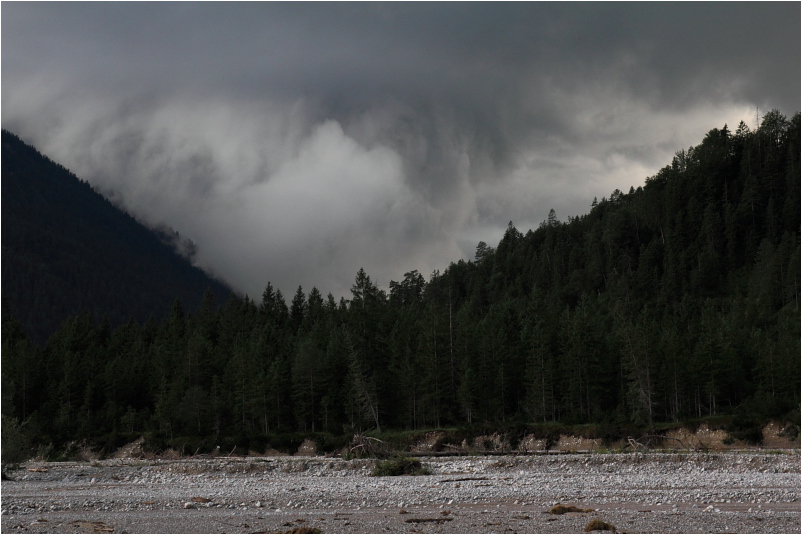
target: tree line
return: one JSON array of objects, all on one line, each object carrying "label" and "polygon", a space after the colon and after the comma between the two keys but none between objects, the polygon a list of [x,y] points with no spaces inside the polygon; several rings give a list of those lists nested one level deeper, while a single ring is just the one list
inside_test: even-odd
[{"label": "tree line", "polygon": [[289,301],[268,282],[260,301],[234,295],[220,307],[209,291],[191,314],[177,300],[166,320],[127,323],[114,328],[86,313],[68,319],[41,348],[33,344],[8,312],[3,315],[2,343],[3,419],[25,424],[26,432],[38,442],[121,433],[158,433],[162,436],[255,437],[281,432],[350,434],[356,431],[549,422],[621,422],[650,428],[659,423],[746,412],[764,418],[800,418],[800,114],[788,119],[775,110],[753,132],[743,121],[733,133],[726,127],[711,130],[699,145],[680,152],[642,186],[593,201],[589,213],[560,222],[553,210],[539,228],[523,234],[511,223],[495,248],[480,241],[474,258],[425,276],[413,270],[383,290],[360,268],[348,300],[299,287]]}]

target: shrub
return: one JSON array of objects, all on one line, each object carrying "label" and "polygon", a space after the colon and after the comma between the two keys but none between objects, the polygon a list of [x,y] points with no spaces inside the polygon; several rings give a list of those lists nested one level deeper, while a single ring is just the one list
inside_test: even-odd
[{"label": "shrub", "polygon": [[800,426],[797,424],[789,423],[783,428],[779,434],[779,436],[786,438],[789,440],[796,440],[800,435]]},{"label": "shrub", "polygon": [[305,435],[292,433],[275,433],[277,434],[267,435],[267,445],[276,450],[283,453],[293,454],[297,451],[305,439]]},{"label": "shrub", "polygon": [[137,438],[137,435],[121,433],[113,431],[104,436],[98,437],[97,442],[99,453],[102,457],[107,457],[113,455],[116,451]]},{"label": "shrub", "polygon": [[255,434],[250,436],[249,435],[248,445],[248,449],[254,451],[258,453],[263,453],[267,449],[268,439],[266,435],[260,434]]},{"label": "shrub", "polygon": [[388,460],[378,462],[375,467],[371,475],[377,477],[407,475],[428,475],[432,472],[418,460],[406,457],[396,457]]},{"label": "shrub", "polygon": [[151,453],[158,453],[168,448],[166,436],[163,432],[150,432],[143,435],[145,440],[142,445],[143,451]]},{"label": "shrub", "polygon": [[800,410],[796,408],[787,413],[784,419],[786,423],[779,435],[789,440],[795,440],[799,438],[800,434]]},{"label": "shrub", "polygon": [[2,427],[0,435],[2,438],[2,463],[13,463],[23,461],[30,457],[30,440],[24,432],[22,426],[16,418],[6,416],[2,414]]},{"label": "shrub", "polygon": [[314,440],[317,450],[322,453],[328,453],[341,451],[348,446],[351,439],[350,436],[344,435],[335,435],[328,433],[319,433],[314,436]]},{"label": "shrub", "polygon": [[763,441],[763,437],[760,420],[755,418],[736,413],[729,425],[725,428],[731,438],[755,445],[760,445]]}]

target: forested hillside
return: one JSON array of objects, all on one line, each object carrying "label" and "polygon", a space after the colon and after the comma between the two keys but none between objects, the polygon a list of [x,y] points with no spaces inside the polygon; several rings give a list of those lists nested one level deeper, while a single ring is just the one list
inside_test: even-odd
[{"label": "forested hillside", "polygon": [[755,132],[742,123],[733,133],[727,127],[711,130],[698,146],[683,151],[639,188],[593,201],[588,214],[559,221],[553,211],[538,229],[522,234],[511,224],[495,249],[481,242],[472,261],[460,261],[426,278],[414,271],[389,284],[389,294],[377,287],[364,270],[357,272],[350,301],[299,288],[288,302],[268,283],[260,302],[233,297],[219,310],[208,293],[197,313],[188,314],[177,301],[165,322],[129,323],[113,330],[82,315],[69,319],[40,351],[26,342],[23,332],[3,318],[3,411],[9,407],[39,441],[120,433],[152,432],[169,439],[180,436],[239,436],[239,445],[263,443],[265,434],[287,431],[344,433],[368,429],[415,429],[446,426],[603,422],[643,426],[724,414],[800,419],[800,114],[789,120],[773,110]]},{"label": "forested hillside", "polygon": [[222,304],[231,291],[177,254],[169,242],[171,236],[148,229],[109,202],[63,167],[51,161],[7,131],[2,131],[2,284],[3,312],[9,312],[35,341],[42,343],[68,318],[88,309],[98,323],[105,316],[113,327],[133,318],[143,323],[152,315],[157,318],[165,318],[173,301],[177,297],[193,310],[199,304],[204,290],[208,286]]}]

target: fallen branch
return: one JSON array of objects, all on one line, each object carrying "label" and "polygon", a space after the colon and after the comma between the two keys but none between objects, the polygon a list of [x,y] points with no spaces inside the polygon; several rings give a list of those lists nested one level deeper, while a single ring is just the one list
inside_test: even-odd
[{"label": "fallen branch", "polygon": [[353,436],[351,443],[354,445],[350,447],[349,452],[352,453],[359,451],[359,453],[366,454],[375,455],[379,453],[386,455],[391,449],[389,444],[379,439],[359,434]]},{"label": "fallen branch", "polygon": [[642,444],[631,437],[628,437],[627,439],[630,446],[636,449],[649,449],[643,444]]},{"label": "fallen branch", "polygon": [[692,444],[690,448],[681,440],[677,438],[660,435],[645,435],[636,440],[631,437],[628,437],[629,446],[638,449],[650,449],[653,447],[653,443],[661,442],[665,440],[673,440],[679,442],[683,449],[690,449],[697,450]]},{"label": "fallen branch", "polygon": [[656,439],[661,441],[666,440],[674,440],[680,443],[683,449],[691,449],[681,440],[677,438],[659,435],[646,435],[639,440],[650,439]]}]

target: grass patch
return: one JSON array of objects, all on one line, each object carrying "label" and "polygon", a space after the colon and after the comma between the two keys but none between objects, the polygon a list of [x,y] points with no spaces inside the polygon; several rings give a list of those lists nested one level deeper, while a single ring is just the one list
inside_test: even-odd
[{"label": "grass patch", "polygon": [[593,512],[593,509],[581,509],[571,505],[567,505],[557,504],[550,509],[548,513],[555,515],[560,515],[568,513],[580,513]]},{"label": "grass patch", "polygon": [[397,457],[378,462],[370,475],[377,477],[409,475],[415,476],[431,474],[430,470],[423,464],[419,460],[406,457]]},{"label": "grass patch", "polygon": [[309,527],[303,526],[298,526],[284,533],[291,534],[318,534],[323,533],[319,528]]},{"label": "grass patch", "polygon": [[615,532],[616,530],[615,526],[598,519],[594,519],[587,524],[584,529],[585,532],[596,531],[611,531]]},{"label": "grass patch", "polygon": [[451,521],[454,519],[452,518],[440,517],[442,518],[410,518],[405,520],[406,523],[434,523],[441,524],[447,521]]}]

